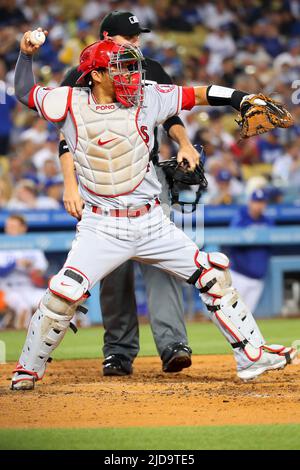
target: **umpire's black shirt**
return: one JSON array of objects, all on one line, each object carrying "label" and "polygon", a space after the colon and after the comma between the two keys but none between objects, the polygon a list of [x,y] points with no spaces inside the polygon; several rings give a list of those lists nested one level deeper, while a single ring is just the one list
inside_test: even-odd
[{"label": "umpire's black shirt", "polygon": [[[169,76],[158,62],[149,58],[145,58],[143,62],[143,67],[146,72],[146,85],[157,84],[155,83],[164,84],[170,84],[173,82]],[[72,87],[79,86],[75,84],[81,74],[77,69],[77,67],[72,67],[69,71],[60,86],[68,86]],[[167,119],[163,125],[167,133],[173,125],[178,124],[184,126],[182,120],[177,116],[173,116]],[[151,157],[156,161],[157,156],[158,152],[157,129],[156,127],[155,132],[155,137],[154,146],[151,153]]]}]

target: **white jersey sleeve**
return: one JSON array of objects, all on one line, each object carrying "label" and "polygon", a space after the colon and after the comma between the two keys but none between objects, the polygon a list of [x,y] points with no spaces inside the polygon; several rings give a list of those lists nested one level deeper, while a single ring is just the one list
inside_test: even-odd
[{"label": "white jersey sleeve", "polygon": [[32,88],[30,93],[29,102],[29,107],[33,108],[37,110],[40,116],[48,121],[55,123],[61,123],[65,120],[70,106],[72,95],[72,88],[68,87],[60,87],[56,88],[42,87],[37,85]]},{"label": "white jersey sleeve", "polygon": [[154,85],[152,86],[147,86],[145,89],[145,105],[150,108],[155,118],[156,124],[160,124],[170,117],[179,113],[181,109],[181,87],[173,85]]},{"label": "white jersey sleeve", "polygon": [[173,85],[165,85],[159,84],[152,86],[147,86],[145,89],[145,106],[149,108],[155,117],[156,124],[160,124],[167,120],[170,116],[176,115],[183,109],[191,109],[195,104],[195,97],[194,88],[190,88]]}]

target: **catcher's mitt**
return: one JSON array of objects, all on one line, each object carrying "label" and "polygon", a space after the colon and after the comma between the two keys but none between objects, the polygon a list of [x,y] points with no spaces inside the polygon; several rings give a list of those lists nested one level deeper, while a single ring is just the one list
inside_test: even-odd
[{"label": "catcher's mitt", "polygon": [[179,200],[180,191],[188,189],[192,186],[198,186],[193,204],[193,209],[194,211],[201,196],[202,192],[206,190],[208,184],[204,172],[204,168],[201,159],[203,152],[203,147],[200,148],[200,158],[199,163],[194,170],[190,170],[189,163],[185,160],[179,164],[175,156],[170,159],[157,163],[164,171],[170,189],[171,197],[171,204],[189,204],[185,202],[181,203]]},{"label": "catcher's mitt", "polygon": [[262,94],[258,94],[256,95],[248,95],[244,97],[241,106],[239,119],[237,121],[241,128],[241,137],[246,138],[267,132],[277,127],[286,128],[293,125],[294,121],[290,113],[278,102]]}]

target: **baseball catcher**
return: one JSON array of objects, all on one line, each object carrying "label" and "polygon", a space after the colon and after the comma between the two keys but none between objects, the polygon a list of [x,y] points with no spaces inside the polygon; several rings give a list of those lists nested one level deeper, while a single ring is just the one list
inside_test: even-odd
[{"label": "baseball catcher", "polygon": [[189,110],[198,105],[230,105],[239,111],[246,92],[214,85],[210,86],[183,87],[172,85],[143,86],[142,54],[139,49],[131,45],[119,45],[110,40],[99,41],[83,50],[80,60],[80,80],[89,85],[84,88],[61,87],[50,89],[35,84],[31,57],[36,50],[30,43],[28,31],[21,40],[21,51],[15,73],[15,88],[18,99],[61,130],[73,155],[81,193],[85,205],[74,242],[62,269],[50,280],[49,287],[32,319],[22,352],[12,380],[12,390],[26,390],[34,388],[35,381],[42,379],[49,357],[62,340],[76,310],[81,307],[91,288],[102,278],[125,261],[133,258],[144,263],[152,264],[195,286],[199,291],[213,321],[233,348],[239,378],[245,380],[253,379],[267,371],[285,367],[295,355],[294,349],[281,346],[268,346],[251,312],[232,284],[227,255],[220,253],[208,253],[199,250],[196,244],[163,214],[159,198],[160,188],[153,165],[149,160],[150,150],[153,146],[153,130],[160,123],[184,109]]},{"label": "baseball catcher", "polygon": [[[133,370],[133,363],[139,351],[139,326],[135,294],[134,265],[133,260],[128,260],[102,279],[100,285],[100,300],[104,333],[103,355],[103,376],[122,376],[131,374]],[[182,286],[180,281],[170,274],[147,264],[139,264],[144,281],[147,286],[146,293],[150,325],[156,347],[162,361],[162,370],[168,373],[177,372],[191,365],[191,350],[188,345],[187,333],[184,321],[184,307]],[[100,26],[99,39],[110,38],[119,44],[128,43],[138,47],[140,42],[141,36],[150,32],[149,28],[144,28],[134,14],[128,11],[112,11],[104,18]],[[177,156],[187,159],[193,164],[198,161],[199,155],[189,140],[185,126],[177,114],[168,118],[163,124],[165,130],[172,140],[178,144]],[[82,200],[79,193],[76,175],[70,174],[64,181],[64,202],[66,210],[80,220],[82,207]],[[145,86],[152,86],[157,83],[172,84],[172,80],[163,68],[160,63],[146,56],[142,63],[145,74]],[[170,205],[169,188],[163,170],[157,167],[156,158],[159,153],[159,141],[157,129],[155,129],[154,145],[151,151],[151,158],[156,170],[157,176],[162,188],[160,195],[160,200]],[[60,86],[78,87],[77,81],[81,74],[76,65],[67,74]],[[65,139],[60,142],[60,160],[73,159]],[[163,291],[160,285],[164,285]]]}]

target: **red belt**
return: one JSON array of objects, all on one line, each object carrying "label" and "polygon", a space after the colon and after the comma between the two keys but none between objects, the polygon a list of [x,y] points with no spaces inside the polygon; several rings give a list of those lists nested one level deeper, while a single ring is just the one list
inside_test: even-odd
[{"label": "red belt", "polygon": [[127,217],[129,218],[134,217],[138,217],[143,215],[150,211],[152,207],[154,207],[161,204],[158,198],[155,199],[155,204],[151,206],[150,202],[145,205],[135,209],[104,209],[100,207],[94,206],[92,206],[92,212],[95,213],[102,215],[105,215],[113,217]]}]

